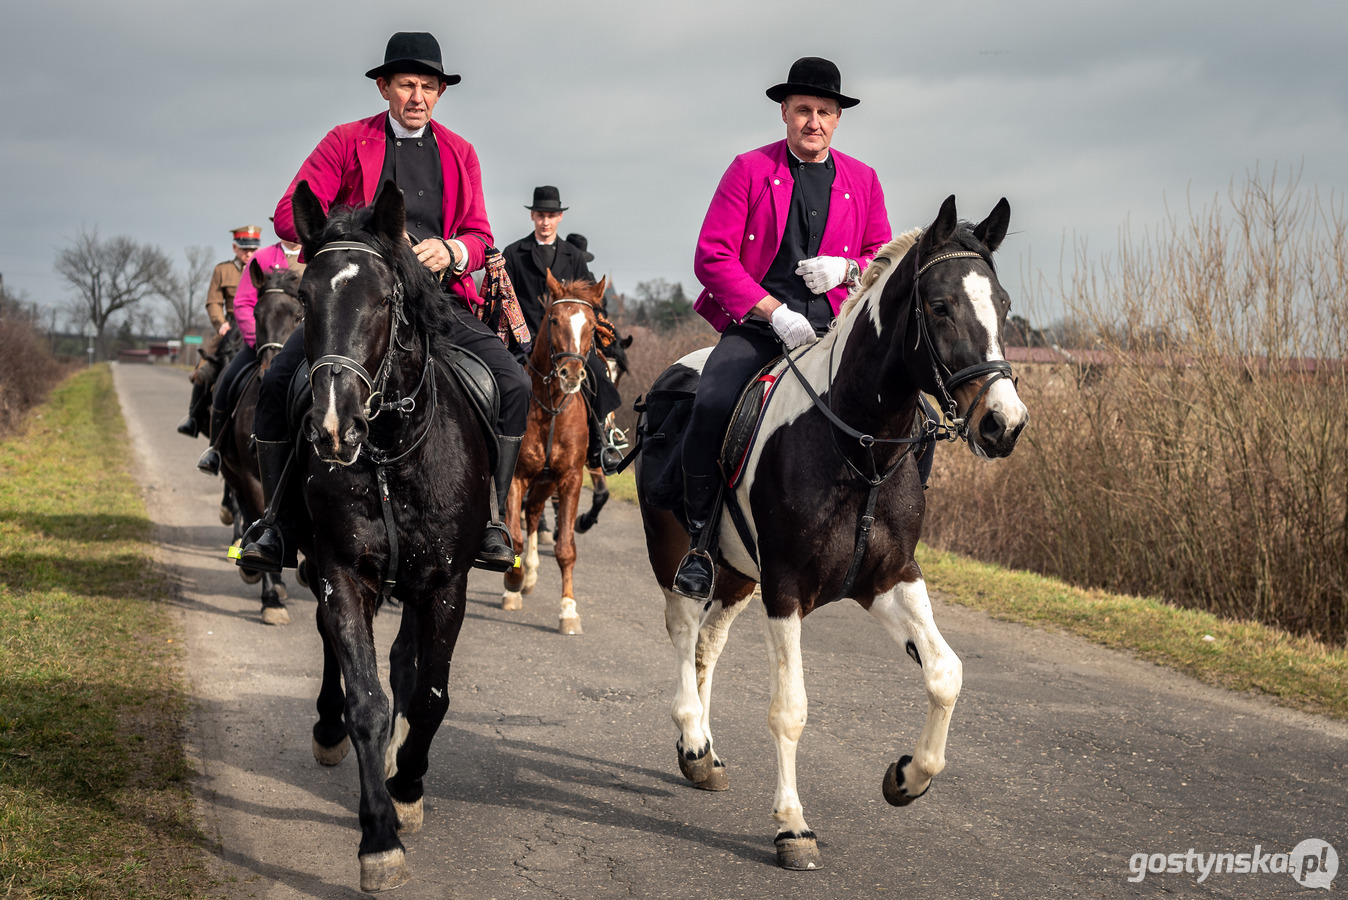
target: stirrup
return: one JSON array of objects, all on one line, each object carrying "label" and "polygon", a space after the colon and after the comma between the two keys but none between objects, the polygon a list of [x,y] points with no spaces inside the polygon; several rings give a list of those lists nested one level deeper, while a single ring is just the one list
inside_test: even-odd
[{"label": "stirrup", "polygon": [[[714,593],[715,585],[715,561],[707,550],[695,546],[690,548],[688,552],[680,562],[671,581],[670,591],[677,595],[698,601],[709,601]],[[697,594],[678,589],[679,575],[685,566],[693,558],[706,559],[709,571],[709,581],[708,588],[705,594]]]}]

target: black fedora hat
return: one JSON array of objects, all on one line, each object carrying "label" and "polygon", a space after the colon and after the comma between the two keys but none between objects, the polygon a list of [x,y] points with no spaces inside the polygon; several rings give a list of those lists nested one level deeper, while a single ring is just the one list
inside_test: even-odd
[{"label": "black fedora hat", "polygon": [[462,78],[457,74],[445,74],[440,46],[432,34],[421,32],[397,32],[387,42],[384,64],[367,71],[366,77],[374,79],[400,73],[432,74],[438,76],[444,85],[458,84]]},{"label": "black fedora hat", "polygon": [[840,93],[840,74],[836,65],[829,60],[817,57],[804,57],[795,61],[790,68],[787,81],[773,86],[766,91],[767,97],[775,102],[783,102],[787,96],[794,94],[817,96],[835,99],[843,109],[857,105],[860,101]]},{"label": "black fedora hat", "polygon": [[577,233],[572,233],[565,236],[565,241],[580,250],[586,261],[590,262],[594,260],[594,254],[587,251],[588,243],[587,239],[584,235]]},{"label": "black fedora hat", "polygon": [[559,190],[555,186],[545,185],[534,188],[533,203],[525,208],[534,211],[562,212],[570,207],[561,206]]}]

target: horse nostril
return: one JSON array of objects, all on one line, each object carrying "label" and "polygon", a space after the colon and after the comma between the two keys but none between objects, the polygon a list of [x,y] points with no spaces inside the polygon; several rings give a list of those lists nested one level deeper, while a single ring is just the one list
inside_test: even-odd
[{"label": "horse nostril", "polygon": [[352,446],[358,445],[364,441],[368,435],[368,423],[364,416],[356,416],[347,430],[344,436],[346,443]]},{"label": "horse nostril", "polygon": [[1005,417],[999,412],[990,412],[982,417],[979,424],[979,432],[983,439],[990,443],[995,443],[1000,440],[1005,433]]},{"label": "horse nostril", "polygon": [[311,411],[304,416],[301,425],[301,432],[305,440],[311,443],[317,443],[318,431],[314,413]]}]

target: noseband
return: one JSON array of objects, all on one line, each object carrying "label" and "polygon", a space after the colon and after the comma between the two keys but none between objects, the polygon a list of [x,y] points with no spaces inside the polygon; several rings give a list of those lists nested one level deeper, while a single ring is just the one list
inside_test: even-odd
[{"label": "noseband", "polygon": [[[939,398],[953,427],[950,439],[967,439],[969,427],[968,415],[999,378],[1013,378],[1011,364],[1005,360],[991,360],[975,364],[952,373],[940,355],[930,335],[924,314],[919,284],[921,275],[936,264],[953,259],[967,258],[984,259],[981,254],[971,251],[955,251],[937,255],[919,266],[914,253],[913,304],[918,334],[915,350],[925,341]],[[968,382],[986,375],[990,375],[968,406],[963,417],[959,415],[958,405],[952,394],[955,389]]]}]

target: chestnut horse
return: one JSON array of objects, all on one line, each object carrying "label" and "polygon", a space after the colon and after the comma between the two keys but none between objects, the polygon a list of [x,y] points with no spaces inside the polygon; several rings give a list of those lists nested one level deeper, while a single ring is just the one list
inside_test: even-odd
[{"label": "chestnut horse", "polygon": [[528,365],[534,389],[526,429],[508,500],[507,521],[521,563],[504,575],[503,610],[522,609],[522,594],[531,592],[538,578],[538,527],[547,499],[556,494],[559,500],[554,555],[563,578],[558,631],[564,634],[580,634],[582,629],[574,598],[573,573],[576,556],[574,534],[582,483],[585,475],[588,440],[588,410],[580,392],[586,374],[585,359],[593,348],[596,323],[595,308],[601,306],[607,279],[595,284],[585,281],[559,282],[547,271],[549,293]]},{"label": "chestnut horse", "polygon": [[[722,508],[720,549],[711,601],[692,600],[671,590],[675,570],[690,543],[676,514],[648,505],[638,476],[650,562],[666,597],[666,626],[675,650],[678,678],[672,714],[680,735],[677,744],[679,769],[698,788],[723,791],[729,783],[710,731],[709,708],[714,668],[732,622],[758,582],[766,612],[771,681],[768,724],[775,745],[778,776],[773,808],[779,865],[810,870],[821,864],[815,833],[807,825],[796,786],[796,748],[808,716],[799,637],[804,617],[820,606],[849,596],[866,609],[921,668],[928,701],[926,721],[913,752],[889,767],[882,783],[883,796],[892,805],[905,805],[924,794],[944,765],[947,730],[962,680],[962,665],[936,629],[922,572],[913,557],[923,524],[924,495],[912,449],[923,435],[966,438],[975,454],[989,458],[1009,455],[1027,419],[1003,354],[1002,328],[1010,305],[991,261],[1008,228],[1010,209],[1004,198],[977,227],[958,221],[952,195],[929,228],[898,237],[876,254],[827,335],[776,364],[776,379],[741,479],[727,495],[743,519],[737,528],[731,507]],[[657,379],[651,390],[695,391],[707,350],[680,359]],[[935,395],[952,425],[919,421],[919,393]]]},{"label": "chestnut horse", "polygon": [[[226,483],[230,499],[235,547],[239,546],[245,529],[262,515],[265,506],[256,457],[251,445],[253,417],[258,398],[261,377],[286,340],[303,319],[303,310],[297,298],[300,272],[295,269],[274,269],[264,273],[255,259],[248,265],[248,274],[257,291],[258,300],[255,308],[257,364],[237,380],[237,398],[232,414],[229,436],[221,445],[221,473]],[[287,625],[291,619],[285,605],[287,592],[281,575],[239,568],[240,577],[248,584],[262,583],[261,619],[267,625]]]}]

